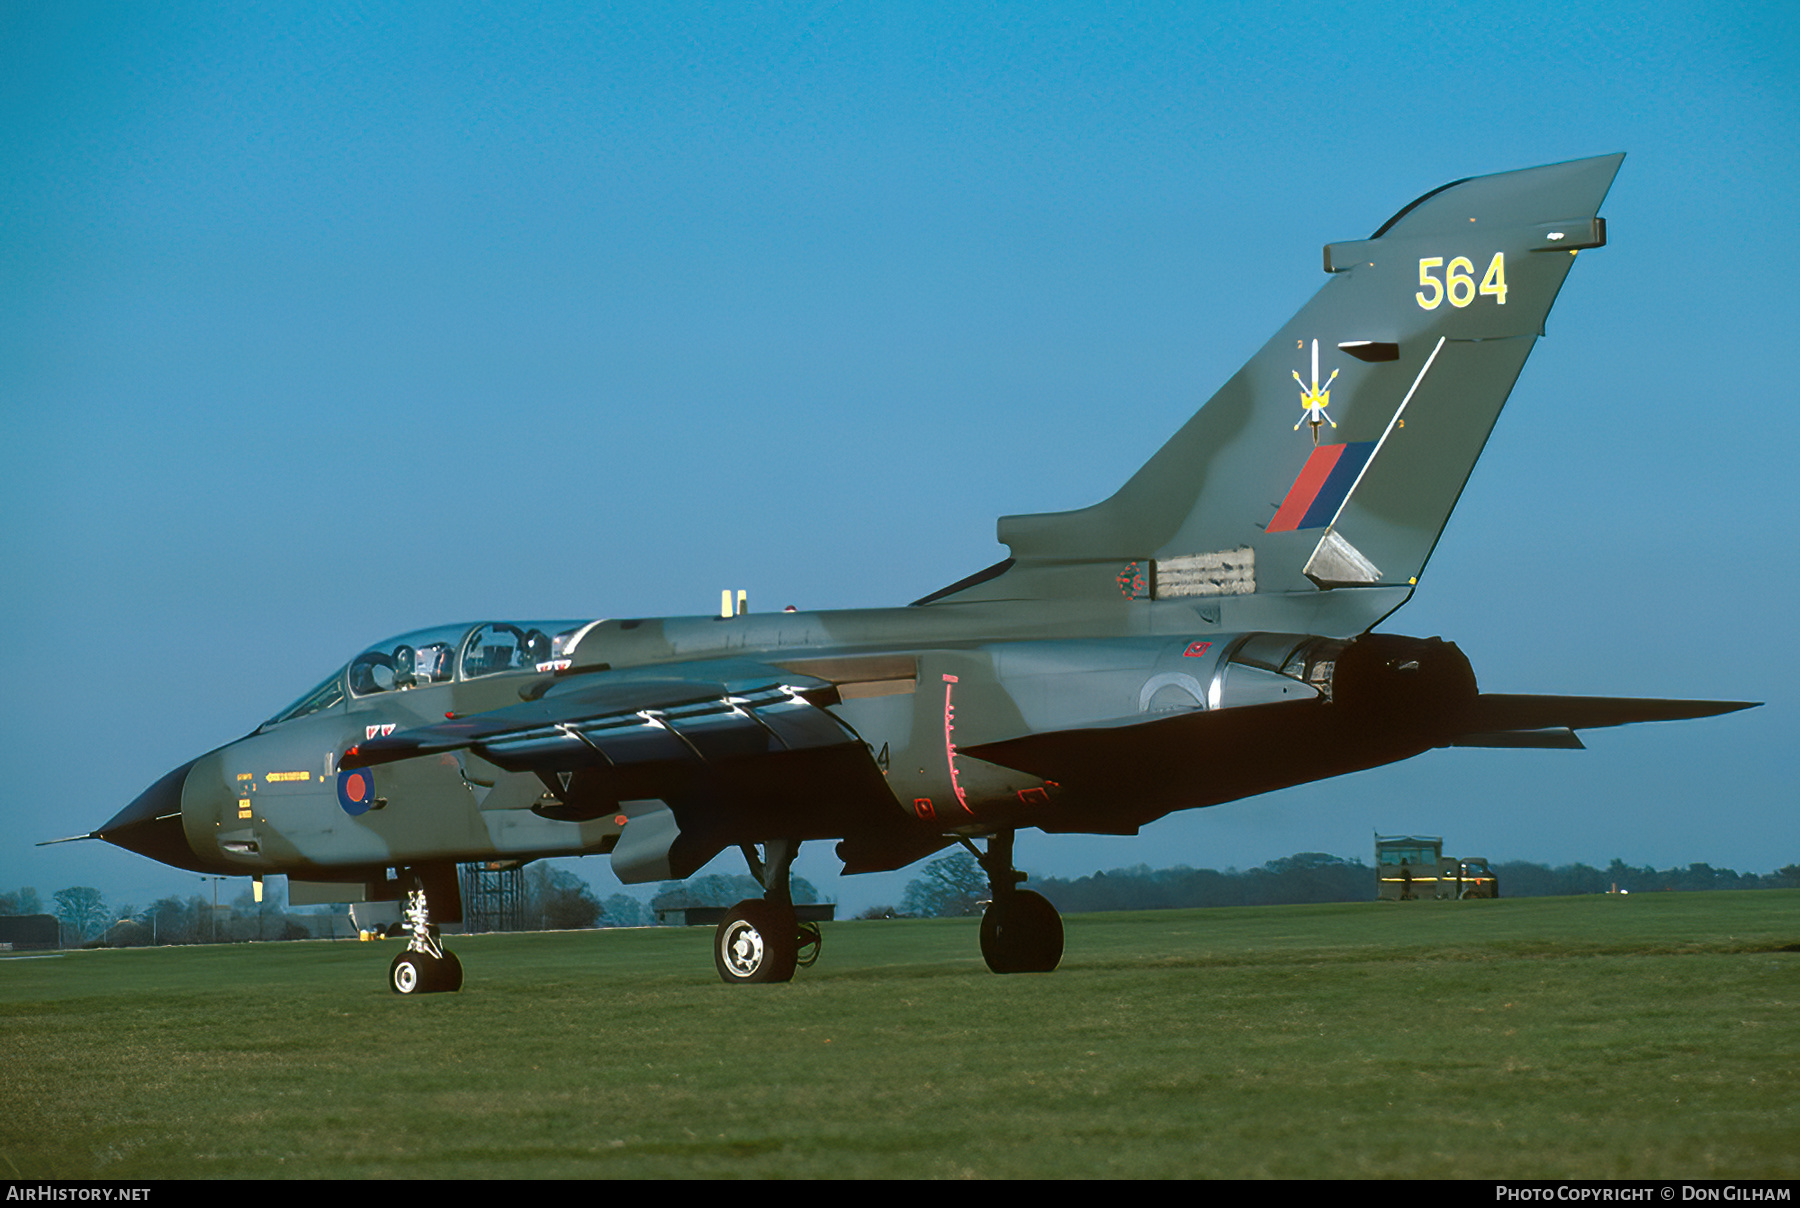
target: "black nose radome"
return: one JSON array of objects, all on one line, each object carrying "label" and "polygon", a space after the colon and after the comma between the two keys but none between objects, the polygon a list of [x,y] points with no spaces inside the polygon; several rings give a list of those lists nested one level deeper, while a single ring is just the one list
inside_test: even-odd
[{"label": "black nose radome", "polygon": [[181,818],[183,788],[189,772],[199,760],[195,758],[163,776],[97,831],[96,835],[109,843],[173,866],[204,872],[212,870],[199,862],[187,842]]}]

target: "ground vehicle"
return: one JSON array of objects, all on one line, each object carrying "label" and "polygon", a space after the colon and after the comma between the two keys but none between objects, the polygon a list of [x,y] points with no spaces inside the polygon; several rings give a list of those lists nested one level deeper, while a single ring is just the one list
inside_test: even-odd
[{"label": "ground vehicle", "polygon": [[1435,836],[1380,836],[1376,836],[1377,892],[1379,900],[1403,900],[1486,898],[1499,898],[1498,880],[1484,857],[1444,858],[1442,853],[1443,838]]}]

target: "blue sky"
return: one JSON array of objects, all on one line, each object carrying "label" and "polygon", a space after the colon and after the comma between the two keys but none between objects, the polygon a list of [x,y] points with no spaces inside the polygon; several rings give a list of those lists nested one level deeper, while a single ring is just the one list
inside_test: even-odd
[{"label": "blue sky", "polygon": [[[1459,751],[1162,821],[1137,839],[1021,836],[1023,866],[1064,876],[1135,863],[1250,866],[1304,849],[1368,858],[1373,830],[1442,832],[1455,852],[1548,861],[1709,862],[1755,872],[1800,860],[1791,749],[1795,739],[1797,328],[1790,208],[1800,189],[1800,10],[1785,4],[1103,4],[153,5],[4,3],[0,10],[0,615],[4,624],[0,887],[96,884],[117,902],[199,891],[197,879],[98,844],[29,845],[95,827],[170,767],[247,731],[370,641],[459,619],[703,614],[729,585],[763,608],[900,604],[996,560],[995,516],[1082,506],[1108,495],[1321,284],[1320,245],[1367,234],[1414,196],[1455,178],[1616,151],[1629,154],[1605,207],[1611,246],[1582,256],[1414,598],[1384,629],[1457,640],[1489,690],[1718,697],[1769,702],[1732,718],[1592,733],[1587,752]],[[846,904],[897,900],[908,873],[838,885]],[[827,884],[827,844],[799,868]],[[577,868],[609,892],[602,860]]]}]

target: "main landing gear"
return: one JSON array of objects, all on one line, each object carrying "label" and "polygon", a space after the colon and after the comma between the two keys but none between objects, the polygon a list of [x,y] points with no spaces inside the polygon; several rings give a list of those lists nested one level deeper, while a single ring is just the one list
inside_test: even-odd
[{"label": "main landing gear", "polygon": [[764,899],[747,899],[733,907],[715,933],[715,963],[722,980],[728,983],[765,983],[791,981],[798,963],[799,945],[798,925],[791,906],[784,907]]},{"label": "main landing gear", "polygon": [[1050,902],[1035,892],[1017,888],[1027,878],[1012,867],[1014,831],[1002,831],[990,837],[985,854],[963,840],[989,877],[991,899],[983,917],[980,932],[981,952],[989,968],[996,973],[1049,972],[1058,967],[1064,946],[1064,932],[1060,916]]},{"label": "main landing gear", "polygon": [[[789,870],[800,843],[790,840],[765,843],[766,863],[749,844],[742,847],[752,875],[765,887],[765,897],[741,901],[729,911],[714,933],[715,965],[723,982],[735,984],[787,982],[799,967],[810,966],[818,957],[822,938],[817,924],[797,921],[789,889]],[[1026,876],[1012,868],[1014,831],[1004,831],[989,837],[985,852],[962,840],[988,875],[991,899],[980,925],[980,947],[988,968],[997,973],[1050,972],[1058,966],[1064,949],[1064,929],[1057,910],[1041,895],[1018,887]]]},{"label": "main landing gear", "polygon": [[434,992],[451,992],[460,990],[463,980],[462,968],[457,957],[442,947],[434,927],[430,925],[425,891],[414,889],[407,893],[404,915],[409,926],[408,949],[394,958],[389,971],[389,986],[395,993],[406,995]]},{"label": "main landing gear", "polygon": [[789,982],[797,967],[811,966],[817,959],[823,942],[818,924],[798,922],[791,898],[789,873],[800,842],[793,839],[764,843],[765,862],[749,844],[742,847],[751,873],[766,891],[762,899],[747,899],[732,907],[714,934],[715,965],[723,982],[735,984]]}]

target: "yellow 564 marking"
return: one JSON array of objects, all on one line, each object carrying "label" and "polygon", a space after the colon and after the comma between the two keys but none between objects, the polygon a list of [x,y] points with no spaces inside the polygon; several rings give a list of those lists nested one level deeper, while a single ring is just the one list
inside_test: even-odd
[{"label": "yellow 564 marking", "polygon": [[[1505,305],[1508,288],[1505,279],[1504,252],[1495,252],[1478,286],[1473,278],[1474,264],[1469,258],[1461,256],[1451,259],[1446,267],[1444,257],[1420,258],[1419,263],[1419,283],[1423,288],[1414,294],[1422,309],[1435,310],[1447,299],[1454,308],[1466,308],[1479,297],[1493,297],[1498,305]],[[1447,269],[1442,279],[1432,274],[1438,269]]]}]

